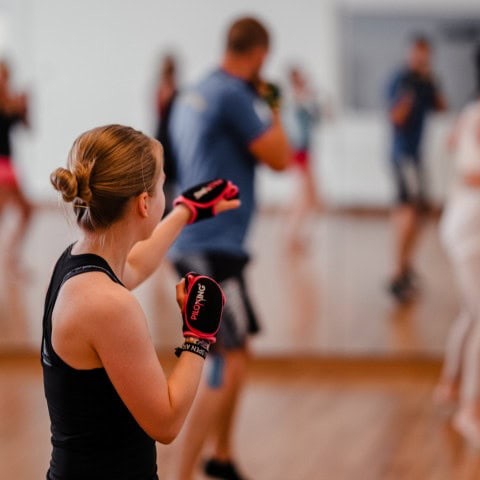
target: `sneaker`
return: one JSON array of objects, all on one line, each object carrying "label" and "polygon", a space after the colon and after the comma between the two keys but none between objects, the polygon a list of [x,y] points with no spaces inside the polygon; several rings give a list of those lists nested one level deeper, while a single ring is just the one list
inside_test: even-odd
[{"label": "sneaker", "polygon": [[243,478],[236,469],[235,465],[231,461],[224,462],[213,459],[211,459],[206,462],[204,470],[206,475],[210,477],[227,480],[246,480],[244,476]]}]

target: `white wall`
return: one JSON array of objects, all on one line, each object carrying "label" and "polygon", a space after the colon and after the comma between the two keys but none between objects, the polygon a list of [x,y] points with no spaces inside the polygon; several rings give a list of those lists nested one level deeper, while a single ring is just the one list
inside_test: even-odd
[{"label": "white wall", "polygon": [[[32,128],[30,132],[18,132],[15,137],[16,157],[27,191],[37,199],[53,198],[53,192],[48,183],[49,172],[64,163],[71,143],[79,133],[94,126],[111,122],[126,123],[151,134],[154,124],[152,99],[153,83],[159,54],[167,48],[175,48],[181,58],[183,82],[189,83],[215,65],[220,55],[226,25],[235,15],[252,13],[265,20],[273,35],[274,47],[266,71],[269,78],[280,79],[287,62],[294,60],[305,65],[320,88],[330,93],[337,108],[336,121],[325,128],[317,139],[318,179],[328,198],[335,203],[348,204],[382,205],[390,202],[391,188],[385,166],[386,133],[382,117],[355,116],[341,110],[336,15],[340,3],[333,0],[298,0],[294,3],[275,0],[244,0],[241,7],[226,0],[175,0],[81,0],[0,0],[0,50],[12,57],[16,84],[31,91]],[[294,182],[291,176],[262,172],[259,180],[261,202],[268,203],[287,200]],[[385,8],[386,0],[350,0],[340,4],[349,8]],[[436,162],[434,169],[436,197],[442,198],[445,175]],[[447,0],[423,0],[424,8],[449,7]],[[449,122],[449,118],[437,120],[433,137],[438,138]],[[413,0],[389,2],[398,8],[419,8]],[[429,165],[439,156],[436,144],[429,142]],[[475,8],[472,0],[456,4],[456,8]]]}]

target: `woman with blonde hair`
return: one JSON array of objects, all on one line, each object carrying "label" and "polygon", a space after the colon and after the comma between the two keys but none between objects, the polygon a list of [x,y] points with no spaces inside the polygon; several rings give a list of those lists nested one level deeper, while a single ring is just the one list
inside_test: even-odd
[{"label": "woman with blonde hair", "polygon": [[180,196],[173,211],[161,222],[165,201],[162,186],[164,181],[162,148],[159,142],[129,127],[110,125],[85,132],[74,142],[68,158],[68,168],[59,168],[52,173],[50,181],[66,202],[71,202],[81,233],[80,239],[66,249],[57,262],[46,297],[42,341],[42,363],[46,398],[50,416],[53,448],[47,480],[103,479],[157,479],[155,441],[169,444],[179,433],[196,393],[205,358],[218,330],[224,299],[218,284],[210,278],[191,273],[177,285],[177,300],[182,310],[184,344],[176,350],[179,361],[167,379],[161,367],[148,331],[146,319],[138,301],[130,291],[144,281],[158,266],[170,245],[186,224],[239,206],[238,189],[228,181],[219,180],[194,187]]}]

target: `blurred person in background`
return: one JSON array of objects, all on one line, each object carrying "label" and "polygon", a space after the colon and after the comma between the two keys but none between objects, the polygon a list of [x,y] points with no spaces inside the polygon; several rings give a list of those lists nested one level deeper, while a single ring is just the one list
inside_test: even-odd
[{"label": "blurred person in background", "polygon": [[476,91],[480,93],[480,43],[478,43],[475,49],[474,54],[474,61],[475,75],[475,79]]},{"label": "blurred person in background", "polygon": [[213,453],[204,466],[205,475],[213,478],[240,480],[244,478],[237,467],[232,444],[236,410],[244,382],[247,363],[247,342],[249,335],[257,332],[259,328],[249,297],[244,271],[249,261],[249,254],[245,243],[249,226],[255,210],[255,172],[257,165],[262,164],[276,170],[284,170],[289,164],[291,156],[287,139],[281,122],[279,110],[279,89],[261,79],[261,71],[269,51],[270,41],[269,34],[264,25],[255,18],[246,17],[235,20],[229,27],[221,65],[203,78],[193,88],[183,91],[174,104],[170,126],[170,133],[177,169],[179,187],[183,189],[211,177],[230,178],[241,190],[241,207],[226,218],[217,217],[208,224],[190,226],[184,230],[172,248],[170,256],[181,276],[191,269],[204,272],[219,281],[228,299],[208,375],[196,400],[188,420],[181,448],[177,480],[192,479],[207,438],[212,440]]},{"label": "blurred person in background", "polygon": [[0,215],[8,204],[13,204],[19,212],[19,220],[6,248],[7,260],[7,270],[17,274],[21,269],[20,257],[24,239],[30,222],[32,211],[32,205],[22,190],[18,177],[14,167],[12,158],[11,131],[15,126],[21,124],[28,127],[28,101],[26,93],[12,92],[10,85],[10,71],[6,61],[0,61]]},{"label": "blurred person in background", "polygon": [[298,172],[300,179],[300,184],[295,195],[290,215],[287,243],[289,248],[292,252],[301,252],[305,251],[307,241],[305,229],[311,216],[319,206],[315,177],[312,162],[312,150],[313,136],[315,129],[319,124],[324,109],[308,81],[304,72],[298,66],[292,66],[288,72],[288,99],[283,102],[282,115],[291,147],[293,151],[293,160],[292,165]]},{"label": "blurred person in background", "polygon": [[171,110],[173,102],[178,92],[177,76],[178,74],[177,62],[175,56],[169,53],[162,57],[156,90],[156,101],[157,123],[155,138],[162,144],[164,152],[164,170],[166,177],[164,188],[166,202],[165,215],[170,211],[176,191],[176,169],[172,153],[170,141],[168,134],[168,128]]},{"label": "blurred person in background", "polygon": [[434,78],[431,63],[432,48],[428,39],[422,35],[416,35],[411,41],[406,64],[393,74],[388,86],[387,97],[392,135],[390,161],[396,189],[396,205],[393,212],[393,228],[395,240],[395,262],[388,289],[397,301],[402,302],[410,300],[415,295],[415,272],[413,266],[413,257],[419,234],[419,222],[427,207],[427,200],[422,151],[422,145],[427,116],[430,111],[443,111],[447,106]]},{"label": "blurred person in background", "polygon": [[456,281],[460,296],[461,311],[452,326],[447,339],[445,358],[442,375],[435,391],[435,399],[440,405],[458,407],[453,423],[456,429],[476,447],[480,447],[480,260],[480,83],[479,81],[477,98],[463,109],[449,138],[449,145],[454,154],[455,180],[447,200],[441,223],[441,236],[453,267]]}]

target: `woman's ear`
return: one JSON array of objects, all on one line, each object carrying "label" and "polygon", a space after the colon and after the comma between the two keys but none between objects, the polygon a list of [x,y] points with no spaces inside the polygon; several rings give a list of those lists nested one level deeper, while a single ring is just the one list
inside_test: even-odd
[{"label": "woman's ear", "polygon": [[147,192],[142,192],[137,198],[137,208],[139,213],[142,218],[147,218],[149,215],[149,196]]}]

